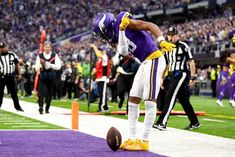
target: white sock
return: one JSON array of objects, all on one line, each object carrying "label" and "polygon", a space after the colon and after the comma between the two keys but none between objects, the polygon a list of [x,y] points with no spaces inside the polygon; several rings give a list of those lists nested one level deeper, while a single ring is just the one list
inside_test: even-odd
[{"label": "white sock", "polygon": [[152,124],[153,126],[156,116],[156,106],[157,106],[156,102],[149,101],[145,101],[145,112],[144,127],[143,137],[143,141],[148,141],[150,132],[151,132]]},{"label": "white sock", "polygon": [[136,140],[137,121],[138,123],[139,113],[139,104],[135,104],[135,103],[129,101],[128,104],[128,120],[129,124],[130,138],[134,140],[135,138]]}]

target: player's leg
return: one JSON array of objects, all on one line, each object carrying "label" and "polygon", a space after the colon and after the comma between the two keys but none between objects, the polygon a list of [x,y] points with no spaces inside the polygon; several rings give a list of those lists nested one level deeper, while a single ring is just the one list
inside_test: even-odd
[{"label": "player's leg", "polygon": [[230,98],[230,102],[229,102],[231,107],[235,107],[235,103],[234,99],[235,93],[235,73],[234,71],[231,77],[231,85]]},{"label": "player's leg", "polygon": [[161,80],[165,66],[166,66],[164,56],[161,57],[153,60],[151,60],[151,64],[150,68],[145,68],[146,74],[149,73],[149,77],[146,76],[146,79],[144,87],[144,91],[145,109],[144,130],[142,139],[145,141],[148,141],[149,139],[149,135],[151,131],[152,126],[156,117],[157,106],[156,101],[157,98],[160,90]]},{"label": "player's leg", "polygon": [[128,103],[128,111],[129,109],[128,115],[129,129],[130,139],[127,140],[123,142],[120,148],[128,150],[132,150],[133,149],[129,149],[129,145],[131,145],[135,143],[136,139],[136,132],[137,124],[139,116],[139,104],[143,95],[143,82],[142,78],[143,74],[143,64],[141,64],[135,76],[134,80],[130,93],[130,95]]},{"label": "player's leg", "polygon": [[[160,58],[152,60],[148,60],[143,63],[142,64],[143,71],[142,72],[143,74],[141,78],[144,87],[143,90],[143,97],[145,101],[145,110],[144,129],[142,139],[143,140],[137,140],[131,145],[124,147],[128,150],[147,150],[149,149],[149,145],[148,143],[149,139],[149,135],[156,116],[156,99],[160,89],[160,79],[164,70],[166,65],[164,57],[160,57]],[[133,85],[134,87],[135,85],[135,79]]]},{"label": "player's leg", "polygon": [[226,91],[227,87],[228,76],[228,72],[227,71],[223,71],[220,73],[221,77],[220,75],[221,79],[221,84],[220,82],[221,86],[221,87],[218,94],[216,103],[221,107],[223,107],[222,99],[224,96],[224,92]]},{"label": "player's leg", "polygon": [[143,89],[144,84],[142,79],[144,66],[142,63],[138,70],[137,74],[135,76],[134,80],[130,93],[130,95],[128,103],[128,111],[129,109],[128,116],[129,126],[130,132],[130,136],[132,139],[136,139],[136,127],[139,116],[139,104],[143,95]]}]

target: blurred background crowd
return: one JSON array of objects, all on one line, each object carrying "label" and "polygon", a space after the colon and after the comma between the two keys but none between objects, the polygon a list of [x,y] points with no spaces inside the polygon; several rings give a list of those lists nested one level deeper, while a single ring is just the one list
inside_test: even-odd
[{"label": "blurred background crowd", "polygon": [[[21,85],[19,89],[24,90],[24,84],[29,80],[33,85],[34,75],[33,67],[36,55],[38,51],[40,39],[40,30],[44,29],[47,33],[47,40],[50,40],[55,46],[53,50],[57,52],[63,61],[63,68],[58,73],[58,78],[60,81],[59,87],[54,87],[60,89],[58,94],[53,97],[60,98],[66,96],[71,100],[71,92],[76,92],[72,95],[77,98],[81,97],[86,91],[87,80],[90,72],[90,67],[94,67],[95,64],[90,65],[91,51],[90,46],[91,42],[101,46],[100,43],[89,38],[78,42],[70,42],[69,38],[85,32],[90,31],[91,23],[92,19],[96,13],[105,11],[117,14],[121,11],[128,11],[138,18],[150,21],[158,24],[161,30],[165,33],[169,26],[175,26],[179,31],[181,39],[187,42],[191,46],[198,46],[203,47],[203,45],[219,43],[229,41],[228,36],[228,32],[235,27],[235,10],[234,3],[230,4],[226,4],[219,3],[209,7],[211,2],[214,3],[216,1],[200,0],[110,0],[22,0],[2,0],[0,3],[0,40],[6,43],[11,51],[13,51],[20,56],[24,74],[24,80],[18,85]],[[205,80],[210,78],[210,73],[211,67],[216,67],[216,65],[197,65],[198,69],[198,79]],[[208,3],[204,8],[199,10],[195,9],[187,9],[195,4],[200,4]],[[115,49],[107,48],[107,52],[110,57],[114,55]],[[79,82],[73,82],[73,75],[79,75]],[[162,11],[162,13],[154,14],[157,11]],[[22,94],[27,96],[31,95],[30,93]],[[177,9],[182,9],[179,14]],[[92,60],[96,60],[95,55]],[[66,91],[70,94],[65,93]],[[170,13],[176,11],[175,13]]]}]

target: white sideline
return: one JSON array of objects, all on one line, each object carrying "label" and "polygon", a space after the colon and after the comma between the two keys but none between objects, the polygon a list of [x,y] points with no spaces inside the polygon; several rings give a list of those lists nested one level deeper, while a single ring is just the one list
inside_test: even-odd
[{"label": "white sideline", "polygon": [[[175,157],[210,157],[228,157],[235,156],[235,140],[193,132],[191,131],[186,131],[178,129],[168,128],[168,131],[159,131],[153,128],[150,138],[150,151],[158,154],[170,156]],[[15,113],[23,116],[32,118],[71,129],[71,115],[68,114],[71,113],[71,110],[52,106],[50,109],[50,114],[39,115],[38,110],[38,105],[32,103],[20,101],[21,105],[25,112],[17,112],[14,108],[12,100],[4,97],[3,103],[1,109]],[[106,116],[98,115],[79,115],[79,131],[85,133],[102,138],[106,138],[106,134],[109,128],[112,126],[116,127],[121,133],[124,140],[128,137],[128,124],[127,120],[120,119]],[[143,128],[143,123],[138,123],[138,135],[140,138]]]}]

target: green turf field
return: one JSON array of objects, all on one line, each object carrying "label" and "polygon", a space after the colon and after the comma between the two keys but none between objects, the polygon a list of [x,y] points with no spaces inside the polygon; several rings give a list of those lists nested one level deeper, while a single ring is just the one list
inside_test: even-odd
[{"label": "green turf field", "polygon": [[44,129],[65,129],[61,127],[51,124],[37,120],[30,118],[26,117],[11,113],[6,111],[0,110],[0,129],[3,130],[7,129],[8,130],[20,130],[37,129],[37,130]]},{"label": "green turf field", "polygon": [[[193,105],[195,110],[198,111],[204,111],[206,112],[206,116],[198,116],[199,119],[202,125],[199,129],[193,130],[196,132],[204,133],[208,134],[235,139],[235,108],[231,108],[229,105],[228,100],[224,100],[223,103],[224,103],[224,107],[220,107],[216,105],[215,100],[216,102],[216,99],[208,97],[196,96],[192,96],[191,98],[191,102]],[[186,126],[188,125],[189,121],[187,117],[185,116],[170,116],[168,123],[169,128],[170,127],[182,129]],[[62,100],[53,100],[51,105],[66,108],[71,108],[71,106],[72,100],[69,100],[66,99]],[[85,101],[79,101],[81,111],[88,111],[87,102]],[[116,103],[109,103],[109,107],[110,111],[114,111],[119,110]],[[90,112],[96,112],[97,108],[97,103],[92,103],[90,106]],[[20,100],[22,100],[36,103],[36,99],[34,98],[24,98]],[[128,116],[122,115],[113,115],[105,114],[108,116],[113,116],[126,119],[127,117]],[[177,103],[174,109],[174,110],[181,111],[182,109],[181,105]],[[140,116],[140,121],[143,121],[144,116]],[[144,106],[142,102],[141,107],[141,109],[144,109]]]}]

